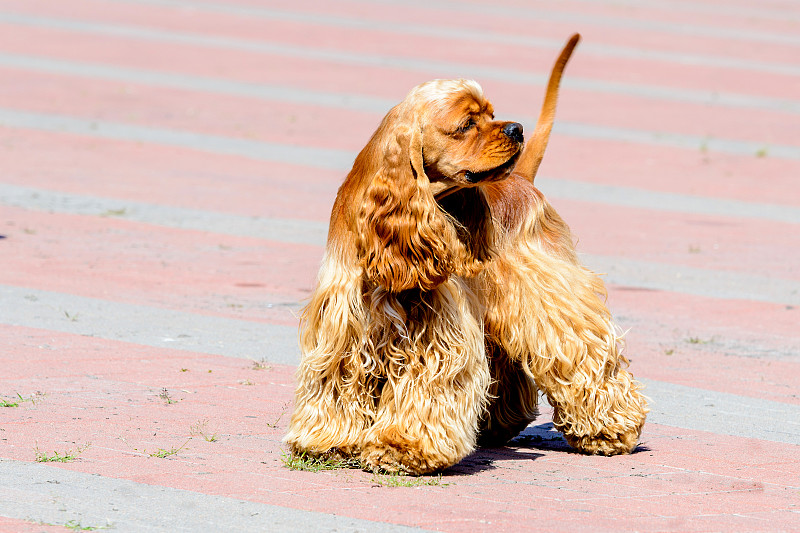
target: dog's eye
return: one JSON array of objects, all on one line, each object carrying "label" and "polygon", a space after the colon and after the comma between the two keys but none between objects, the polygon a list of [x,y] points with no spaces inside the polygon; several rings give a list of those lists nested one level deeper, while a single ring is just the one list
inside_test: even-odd
[{"label": "dog's eye", "polygon": [[475,126],[476,123],[475,123],[474,119],[470,118],[458,128],[457,132],[460,133],[465,133]]}]

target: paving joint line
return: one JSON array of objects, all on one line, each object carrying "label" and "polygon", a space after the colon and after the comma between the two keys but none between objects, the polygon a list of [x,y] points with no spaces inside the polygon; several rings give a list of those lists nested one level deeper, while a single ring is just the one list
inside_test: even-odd
[{"label": "paving joint line", "polygon": [[[0,23],[16,24],[109,36],[231,50],[337,63],[346,65],[382,68],[388,67],[417,72],[426,72],[436,77],[463,77],[539,86],[546,85],[548,76],[514,69],[386,55],[373,55],[353,52],[329,50],[265,41],[246,40],[227,37],[211,37],[200,34],[169,31],[136,26],[115,25],[37,16],[8,12],[0,12]],[[748,103],[760,108],[763,104],[778,111],[782,110],[781,100],[730,93],[622,83],[602,80],[577,78],[573,76],[564,80],[564,87],[582,90],[618,94],[671,101],[688,102],[705,105],[730,105],[738,107]],[[790,109],[796,109],[796,102],[791,100]]]},{"label": "paving joint line", "polygon": [[[612,28],[655,31],[680,35],[690,35],[706,38],[728,39],[795,46],[800,46],[800,37],[790,34],[784,34],[754,30],[746,31],[736,28],[732,29],[655,20],[632,20],[613,16],[593,14],[584,15],[573,12],[564,13],[538,8],[534,9],[506,6],[467,4],[453,0],[369,0],[370,4],[379,3],[395,5],[409,5],[428,8],[434,7],[456,11],[462,11],[478,15],[491,16],[503,15],[517,19],[545,20],[582,25],[598,25]],[[365,0],[355,0],[363,4]]]},{"label": "paving joint line", "polygon": [[[125,213],[119,219],[169,227],[266,239],[282,242],[323,247],[326,240],[327,223],[302,220],[273,219],[218,213],[207,211],[92,197],[0,184],[0,203],[22,208],[94,216],[125,206]],[[581,254],[584,263],[595,271],[603,274],[607,283],[624,286],[630,286],[714,298],[747,300],[796,306],[800,306],[800,280],[782,279],[742,272],[714,270],[594,254]]]},{"label": "paving joint line", "polygon": [[[213,13],[221,13],[234,16],[256,17],[268,20],[280,20],[356,30],[369,30],[476,42],[529,47],[550,50],[559,50],[563,45],[563,40],[478,30],[473,28],[464,30],[450,27],[428,25],[417,23],[389,22],[372,18],[347,17],[339,15],[306,13],[272,8],[204,2],[188,2],[184,0],[106,0],[111,2],[184,8],[188,7]],[[762,61],[748,61],[741,58],[661,51],[597,43],[584,43],[581,48],[589,54],[620,58],[674,63],[689,66],[701,66],[721,68],[731,68],[791,76],[800,76],[800,65],[770,63]],[[537,10],[537,15],[541,15],[541,10]]]}]

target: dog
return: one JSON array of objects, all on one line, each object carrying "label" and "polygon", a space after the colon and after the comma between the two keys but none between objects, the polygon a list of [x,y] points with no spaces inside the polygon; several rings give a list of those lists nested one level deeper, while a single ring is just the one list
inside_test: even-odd
[{"label": "dog", "polygon": [[453,466],[480,445],[501,447],[536,419],[539,390],[554,408],[553,423],[571,446],[585,453],[610,455],[630,452],[636,447],[648,410],[640,385],[629,372],[620,335],[605,304],[606,290],[601,279],[579,263],[569,228],[533,183],[550,135],[562,72],[580,37],[577,33],[567,43],[553,68],[537,127],[526,145],[520,123],[494,120],[493,109],[477,82],[465,80],[437,80],[420,85],[386,115],[338,191],[332,211],[327,246],[316,287],[301,317],[300,342],[302,353],[293,415],[285,440],[292,454],[335,457],[359,462],[366,469],[422,475]]}]

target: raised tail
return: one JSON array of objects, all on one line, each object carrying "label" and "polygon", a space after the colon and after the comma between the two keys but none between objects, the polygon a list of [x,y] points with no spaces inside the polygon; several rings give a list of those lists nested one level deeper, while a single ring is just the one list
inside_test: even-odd
[{"label": "raised tail", "polygon": [[533,136],[527,143],[514,169],[514,174],[519,174],[533,182],[546,149],[554,120],[558,96],[559,87],[563,71],[574,49],[580,40],[580,34],[575,33],[567,42],[553,67],[547,87],[546,94]]}]

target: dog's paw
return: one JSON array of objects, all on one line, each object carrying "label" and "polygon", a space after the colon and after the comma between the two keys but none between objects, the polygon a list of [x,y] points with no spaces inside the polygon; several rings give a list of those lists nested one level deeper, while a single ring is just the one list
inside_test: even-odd
[{"label": "dog's paw", "polygon": [[564,435],[568,443],[574,448],[588,454],[609,456],[630,453],[634,450],[638,443],[641,431],[641,427],[632,430],[613,433],[606,431],[599,435],[591,436],[577,436],[566,434]]},{"label": "dog's paw", "polygon": [[421,450],[412,446],[402,445],[393,445],[378,443],[373,443],[365,446],[361,453],[361,463],[369,470],[391,473],[403,473],[411,475],[419,475],[428,474],[447,467],[453,464],[440,457],[423,454]]}]

